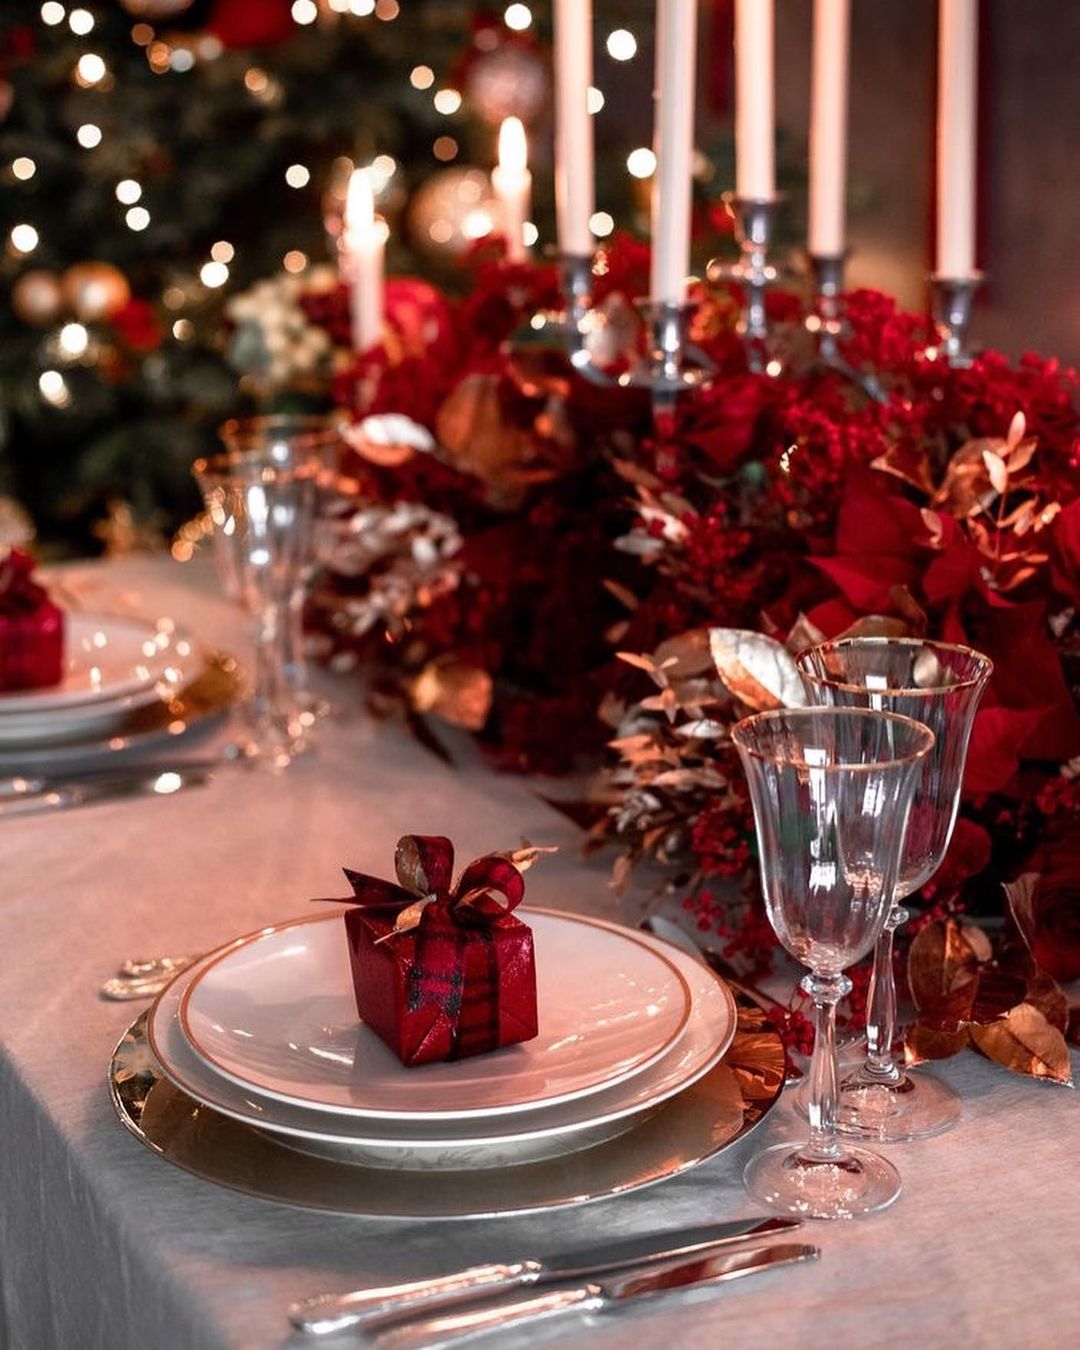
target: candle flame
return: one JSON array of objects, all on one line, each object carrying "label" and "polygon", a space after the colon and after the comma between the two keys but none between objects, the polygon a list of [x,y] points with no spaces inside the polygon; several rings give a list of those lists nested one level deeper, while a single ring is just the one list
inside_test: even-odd
[{"label": "candle flame", "polygon": [[516,175],[523,174],[527,169],[527,145],[525,131],[521,120],[515,116],[510,116],[502,122],[499,135],[498,156],[500,169],[505,173]]},{"label": "candle flame", "polygon": [[374,194],[369,171],[365,169],[355,169],[351,175],[347,191],[345,211],[345,225],[347,234],[351,236],[370,234],[374,230],[375,218]]}]

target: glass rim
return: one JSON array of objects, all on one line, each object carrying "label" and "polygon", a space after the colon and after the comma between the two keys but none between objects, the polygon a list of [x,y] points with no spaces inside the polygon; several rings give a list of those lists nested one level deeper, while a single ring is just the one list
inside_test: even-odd
[{"label": "glass rim", "polygon": [[[890,637],[882,635],[835,638],[813,644],[799,651],[793,658],[799,674],[818,685],[853,693],[915,698],[921,696],[930,697],[976,687],[987,682],[993,673],[995,666],[991,658],[967,645],[912,637]],[[982,666],[979,672],[947,685],[937,684],[929,686],[891,686],[871,689],[866,685],[822,675],[805,668],[803,658],[816,651],[837,650],[858,646],[895,646],[928,648],[938,652],[958,653],[972,658]]]},{"label": "glass rim", "polygon": [[[872,772],[918,763],[929,755],[935,745],[936,737],[929,727],[915,719],[897,713],[861,708],[829,706],[806,706],[792,708],[786,707],[758,712],[745,717],[732,727],[730,737],[737,750],[765,763],[777,764],[829,773]],[[915,731],[918,743],[910,753],[872,761],[855,761],[848,763],[812,764],[800,756],[780,756],[768,754],[745,741],[744,729],[804,715],[808,717],[853,717],[861,721],[888,721]]]},{"label": "glass rim", "polygon": [[231,417],[219,425],[217,432],[220,439],[227,442],[228,438],[249,429],[253,433],[261,429],[269,431],[288,426],[296,427],[303,433],[327,432],[339,438],[345,421],[340,413],[270,413],[266,414],[254,414],[244,417]]}]

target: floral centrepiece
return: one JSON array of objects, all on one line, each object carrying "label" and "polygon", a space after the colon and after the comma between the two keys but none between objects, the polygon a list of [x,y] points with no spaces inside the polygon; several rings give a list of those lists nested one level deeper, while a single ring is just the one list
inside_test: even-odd
[{"label": "floral centrepiece", "polygon": [[461,1058],[530,1040],[538,1032],[535,967],[531,929],[511,913],[524,898],[523,872],[542,850],[527,848],[512,854],[489,854],[470,863],[455,882],[453,845],[443,836],[409,836],[399,839],[395,853],[396,883],[345,870],[354,894],[345,920],[358,1014],[408,1066]]},{"label": "floral centrepiece", "polygon": [[[692,337],[718,367],[716,378],[655,427],[641,393],[580,378],[563,358],[520,341],[533,314],[558,303],[553,269],[478,255],[470,293],[456,306],[420,281],[390,283],[386,342],[359,357],[337,353],[334,400],[355,409],[358,470],[373,501],[430,513],[368,575],[333,573],[320,598],[322,621],[338,649],[350,649],[372,676],[374,695],[478,730],[505,765],[544,769],[597,759],[606,725],[614,756],[606,784],[610,808],[592,835],[620,846],[617,880],[646,857],[671,868],[667,889],[727,961],[751,976],[767,969],[775,949],[758,897],[748,800],[727,733],[739,715],[800,698],[790,654],[816,641],[849,632],[923,635],[975,646],[997,667],[972,736],[962,812],[945,865],[920,897],[932,919],[1001,914],[1004,882],[1032,875],[1031,954],[1043,974],[1078,978],[1076,856],[1064,848],[1080,817],[1080,441],[1075,374],[1052,361],[982,352],[966,370],[946,364],[929,321],[871,290],[848,294],[841,354],[854,369],[873,375],[880,399],[798,354],[804,310],[798,296],[771,295],[773,319],[792,356],[779,376],[749,372],[737,334],[738,298],[724,288],[698,290]],[[645,290],[648,250],[625,238],[600,251],[595,278],[594,362],[617,375],[642,339],[627,298]],[[347,297],[339,288],[300,301],[340,344],[348,333]],[[405,413],[415,429],[386,437],[384,415]],[[375,624],[366,598],[394,592]]]}]

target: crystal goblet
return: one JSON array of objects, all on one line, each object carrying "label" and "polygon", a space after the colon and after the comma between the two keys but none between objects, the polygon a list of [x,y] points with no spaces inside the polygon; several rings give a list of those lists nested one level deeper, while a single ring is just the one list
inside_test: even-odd
[{"label": "crystal goblet", "polygon": [[743,1177],[754,1197],[784,1212],[819,1218],[842,1218],[871,1212],[890,1204],[900,1193],[900,1177],[891,1163],[871,1151],[843,1146],[836,1133],[837,1077],[834,1008],[852,986],[844,971],[870,951],[886,922],[900,861],[908,812],[922,764],[933,746],[933,735],[923,724],[895,715],[842,708],[804,708],[762,713],[736,724],[731,735],[748,779],[756,829],[763,891],[769,920],[784,948],[811,971],[801,983],[815,1005],[815,1045],[808,1077],[810,1138],[803,1146],[777,1145],[751,1158]]},{"label": "crystal goblet", "polygon": [[893,1051],[897,1019],[897,1001],[893,971],[893,935],[909,915],[899,902],[929,881],[941,865],[955,826],[968,744],[977,706],[993,667],[989,658],[962,646],[919,639],[856,637],[820,644],[800,654],[796,663],[808,695],[814,704],[866,708],[901,714],[926,724],[936,738],[915,793],[892,909],[875,951],[867,1009],[867,1054],[864,1064],[841,1083],[838,1128],[843,1133],[890,1143],[930,1136],[950,1127],[959,1116],[960,1099],[944,1082],[922,1071],[911,1075],[895,1062]]},{"label": "crystal goblet", "polygon": [[305,748],[317,713],[308,692],[302,646],[301,618],[306,589],[314,567],[314,528],[320,501],[334,482],[341,444],[338,429],[322,418],[267,417],[227,423],[221,431],[226,453],[196,461],[193,468],[213,527],[212,542],[217,570],[226,594],[240,604],[253,620],[255,662],[248,714],[251,730],[247,752],[275,767],[283,767]]}]

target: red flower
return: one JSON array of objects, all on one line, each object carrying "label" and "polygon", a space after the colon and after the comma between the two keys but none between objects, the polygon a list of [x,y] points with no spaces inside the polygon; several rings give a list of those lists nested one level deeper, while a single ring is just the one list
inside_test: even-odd
[{"label": "red flower", "polygon": [[1032,900],[1033,953],[1040,967],[1062,983],[1080,979],[1080,833],[1074,828],[1070,833],[1042,845],[1034,860],[1040,875]]},{"label": "red flower", "polygon": [[1051,537],[1052,543],[1051,566],[1054,585],[1063,597],[1074,605],[1080,604],[1080,498],[1064,509],[1053,524]]},{"label": "red flower", "polygon": [[774,396],[775,382],[763,376],[748,374],[717,383],[714,394],[704,391],[695,398],[682,401],[674,436],[676,442],[699,451],[723,473],[732,473],[748,456],[753,448],[755,431],[759,418]]}]

